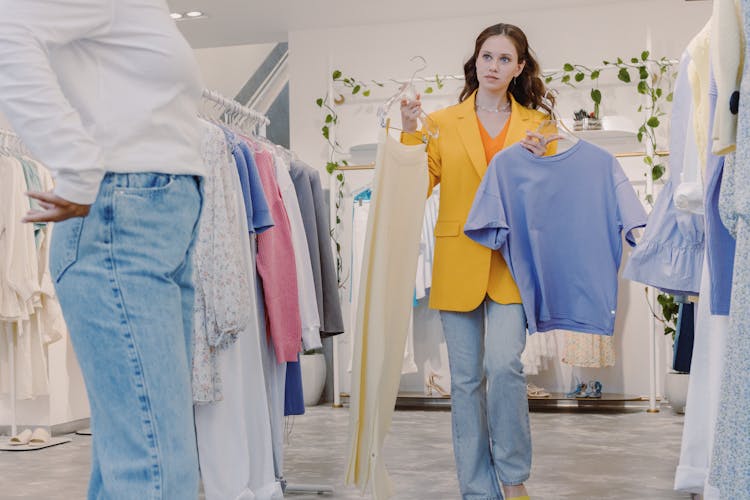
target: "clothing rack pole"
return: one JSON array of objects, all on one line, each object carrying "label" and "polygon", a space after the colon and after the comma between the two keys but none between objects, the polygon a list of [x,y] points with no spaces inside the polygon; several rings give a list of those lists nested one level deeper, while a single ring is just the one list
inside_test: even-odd
[{"label": "clothing rack pole", "polygon": [[[368,163],[370,164],[346,165],[337,167],[337,171],[347,171],[368,170],[372,170],[376,167],[374,163]],[[613,155],[617,158],[640,157],[645,156],[645,152],[624,152],[622,153],[617,153]],[[668,156],[670,152],[666,151],[657,151],[655,154],[658,156]]]},{"label": "clothing rack pole", "polygon": [[[202,97],[223,106],[226,111],[233,113],[237,113],[253,119],[258,127],[257,134],[265,138],[266,126],[270,124],[270,119],[265,115],[233,100],[227,98],[215,91],[204,89]],[[290,493],[304,494],[305,493],[314,493],[319,495],[328,494],[332,494],[334,491],[332,487],[324,485],[312,484],[301,484],[297,485],[288,483],[283,490],[285,494]],[[241,120],[239,126],[243,125]]]},{"label": "clothing rack pole", "polygon": [[9,357],[9,366],[10,374],[9,378],[11,387],[10,388],[10,401],[11,423],[11,429],[10,436],[12,437],[17,435],[17,413],[16,390],[15,355],[15,348],[13,338],[13,334],[12,329],[7,331],[8,336],[7,340]]}]

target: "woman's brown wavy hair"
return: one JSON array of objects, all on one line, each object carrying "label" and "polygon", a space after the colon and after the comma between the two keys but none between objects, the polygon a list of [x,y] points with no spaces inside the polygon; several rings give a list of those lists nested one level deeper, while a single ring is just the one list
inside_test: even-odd
[{"label": "woman's brown wavy hair", "polygon": [[547,89],[540,75],[540,68],[528,43],[526,36],[522,30],[516,26],[508,24],[500,23],[487,28],[480,33],[476,40],[474,54],[464,65],[465,81],[465,86],[459,97],[459,102],[466,100],[479,86],[476,70],[476,63],[481,47],[487,39],[493,36],[503,35],[509,38],[516,48],[519,58],[519,62],[526,62],[522,72],[509,87],[510,92],[518,103],[530,109],[541,109],[550,114],[555,100],[552,94],[547,95]]}]

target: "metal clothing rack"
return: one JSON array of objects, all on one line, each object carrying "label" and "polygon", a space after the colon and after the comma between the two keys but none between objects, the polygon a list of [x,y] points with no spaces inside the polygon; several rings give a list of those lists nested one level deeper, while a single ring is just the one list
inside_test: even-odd
[{"label": "metal clothing rack", "polygon": [[265,137],[266,133],[266,127],[270,124],[270,120],[267,116],[240,103],[232,99],[227,98],[218,92],[210,89],[203,89],[202,98],[221,107],[223,120],[230,124],[241,128],[248,127],[255,131],[259,135]]},{"label": "metal clothing rack", "polygon": [[[231,127],[243,128],[250,127],[260,137],[265,138],[266,128],[270,123],[270,119],[265,115],[224,96],[215,91],[204,89],[202,98],[222,107],[220,119]],[[302,484],[286,483],[285,479],[279,479],[284,493],[297,494],[304,494],[311,493],[321,495],[334,493],[334,489],[330,486],[317,484]],[[290,158],[294,158],[294,153],[287,149],[274,144],[276,148],[287,154]]]},{"label": "metal clothing rack", "polygon": [[[344,171],[371,170],[375,169],[375,163],[369,163],[368,164],[350,165],[346,165],[340,166],[335,170]],[[617,158],[637,157],[641,157],[646,155],[646,153],[641,151],[642,152],[631,152],[617,153],[613,155]],[[666,151],[657,151],[656,154],[658,156],[668,156],[670,152]]]}]

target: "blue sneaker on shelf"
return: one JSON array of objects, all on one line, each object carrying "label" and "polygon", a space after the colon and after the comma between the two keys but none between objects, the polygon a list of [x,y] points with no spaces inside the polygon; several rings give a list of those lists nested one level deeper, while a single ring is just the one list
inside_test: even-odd
[{"label": "blue sneaker on shelf", "polygon": [[585,397],[590,398],[602,398],[602,386],[601,381],[595,380],[589,382],[588,387],[585,394]]},{"label": "blue sneaker on shelf", "polygon": [[586,396],[587,385],[582,382],[577,382],[575,389],[565,394],[565,398],[585,398]]}]

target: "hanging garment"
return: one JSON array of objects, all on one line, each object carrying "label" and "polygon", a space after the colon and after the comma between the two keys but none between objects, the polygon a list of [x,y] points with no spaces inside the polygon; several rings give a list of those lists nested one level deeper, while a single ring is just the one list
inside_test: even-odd
[{"label": "hanging garment", "polygon": [[222,400],[221,378],[216,360],[217,353],[234,343],[238,334],[246,328],[251,319],[251,310],[245,305],[250,295],[250,280],[246,257],[241,251],[247,232],[243,213],[237,209],[240,193],[238,174],[223,131],[214,125],[205,122],[205,134],[202,146],[204,161],[210,171],[203,183],[203,203],[198,233],[193,257],[195,294],[193,327],[194,335],[192,386],[194,401],[200,403]]},{"label": "hanging garment", "polygon": [[286,363],[285,389],[284,398],[284,416],[295,416],[304,415],[305,411],[305,407],[302,380],[301,367],[298,354],[298,361]]},{"label": "hanging garment", "polygon": [[278,362],[296,361],[302,346],[301,337],[301,323],[296,269],[290,223],[275,176],[275,169],[272,155],[267,151],[257,151],[254,156],[275,226],[257,236],[257,269],[261,279],[266,310],[268,334],[273,341]]},{"label": "hanging garment", "polygon": [[745,186],[750,178],[750,102],[746,99],[750,94],[750,51],[746,45],[750,37],[750,0],[742,0],[742,23],[745,42],[744,65],[741,84],[735,161],[729,174],[735,187],[730,213],[734,215],[737,245],[735,257],[727,348],[724,357],[724,371],[719,388],[720,394],[719,414],[715,430],[715,441],[709,483],[720,490],[721,498],[750,498],[750,396],[750,307],[750,228],[747,223],[750,219],[749,190],[739,186]]},{"label": "hanging garment", "polygon": [[435,228],[439,211],[440,195],[440,186],[438,185],[433,189],[432,193],[428,198],[425,205],[425,209],[420,246],[419,264],[416,281],[417,299],[421,299],[426,296],[427,291],[432,287],[432,269],[434,260],[435,238]]},{"label": "hanging garment", "polygon": [[[240,307],[248,311],[249,319],[233,344],[227,348],[219,350],[216,355],[217,374],[223,382],[222,388],[223,400],[195,406],[196,431],[202,480],[207,500],[274,500],[283,498],[281,484],[276,481],[266,380],[263,368],[263,353],[266,349],[265,329],[261,327],[258,304],[254,254],[244,216],[244,203],[238,194],[234,209],[241,215],[236,218],[240,224],[235,230],[242,243],[237,249],[244,265],[234,271],[247,275],[249,287]],[[235,172],[233,189],[239,193],[239,178]]]},{"label": "hanging garment", "polygon": [[351,244],[352,252],[351,264],[350,304],[349,331],[350,335],[350,352],[347,370],[352,373],[356,340],[359,335],[357,328],[358,304],[359,306],[362,272],[362,266],[365,250],[365,246],[372,191],[368,188],[354,197],[352,220],[352,240]]},{"label": "hanging garment", "polygon": [[276,176],[285,209],[289,217],[297,277],[303,345],[306,350],[318,349],[322,348],[320,333],[320,322],[312,267],[302,215],[292,179],[289,172],[289,163],[276,154],[274,158],[276,171]]},{"label": "hanging garment", "polygon": [[[35,230],[33,225],[21,223],[21,219],[29,209],[29,203],[23,193],[28,190],[26,168],[20,159],[0,155],[0,199],[4,205],[0,213],[0,276],[0,394],[11,394],[10,365],[12,355],[15,368],[15,394],[17,399],[29,399],[49,394],[49,388],[46,346],[62,338],[65,333],[65,326],[49,273],[48,261],[50,224]],[[47,171],[36,165],[33,174],[38,180],[38,189],[46,191],[52,188],[52,180]]]},{"label": "hanging garment", "polygon": [[[712,314],[729,315],[732,284],[733,265],[735,256],[735,240],[721,221],[719,210],[719,199],[725,158],[721,156],[715,156],[709,149],[707,156],[705,206],[706,244],[710,278],[712,280],[710,301]],[[717,89],[715,81],[711,73],[708,102],[711,118],[717,107]],[[709,132],[713,131],[713,121],[709,127]]]},{"label": "hanging garment", "polygon": [[[42,181],[39,174],[39,170],[41,166],[37,165],[31,160],[23,158],[18,158],[23,168],[23,171],[27,187],[29,191],[42,192],[46,190],[42,187]],[[47,222],[34,222],[32,225],[34,229],[34,234],[37,248],[39,248],[42,237],[42,230],[47,226]],[[29,197],[28,199],[29,205],[31,210],[37,210],[41,209],[40,203],[38,200]]]},{"label": "hanging garment", "polygon": [[[675,477],[675,489],[697,494],[704,494],[704,487],[707,483],[709,464],[713,446],[713,430],[716,426],[723,360],[729,318],[725,316],[715,316],[710,313],[710,300],[699,300],[694,336],[694,343],[682,440],[680,458]],[[700,297],[709,297],[711,282],[708,273],[708,263],[705,258],[702,273]]]},{"label": "hanging garment", "polygon": [[718,101],[717,108],[713,119],[712,150],[714,155],[725,155],[735,150],[737,130],[737,113],[732,111],[730,104],[733,95],[739,95],[739,84],[743,70],[744,38],[742,28],[742,14],[740,6],[740,0],[715,0],[711,20],[712,25],[711,56],[713,72],[716,78]]},{"label": "hanging garment", "polygon": [[424,275],[425,277],[425,289],[431,289],[432,285],[432,272],[434,264],[435,244],[435,229],[438,219],[440,200],[440,187],[438,184],[433,190],[431,195],[428,199],[425,208],[425,213],[423,227],[422,240],[425,245],[424,259],[425,265]]},{"label": "hanging garment", "polygon": [[681,60],[674,92],[673,106],[670,119],[669,163],[670,177],[662,189],[649,216],[643,236],[629,257],[622,274],[623,278],[653,286],[671,294],[697,294],[700,289],[700,281],[704,248],[704,224],[702,215],[682,211],[676,208],[673,196],[676,187],[680,182],[684,165],[688,162],[696,162],[695,145],[689,143],[693,135],[688,133],[691,129],[691,96],[687,73],[690,58],[686,53]]},{"label": "hanging garment", "polygon": [[591,335],[575,332],[565,331],[565,346],[561,360],[566,364],[579,367],[594,368],[610,367],[615,365],[616,354],[615,351],[615,340],[613,336]]},{"label": "hanging garment", "polygon": [[710,83],[710,69],[711,65],[710,54],[711,21],[710,20],[688,45],[687,51],[691,58],[688,68],[688,76],[692,92],[693,104],[692,130],[697,148],[698,168],[695,178],[686,179],[691,182],[696,181],[702,177],[705,178],[706,161],[709,148],[709,124],[713,122],[710,115],[708,99]]},{"label": "hanging garment", "polygon": [[344,333],[344,327],[338,288],[338,279],[332,247],[330,217],[327,191],[323,189],[319,173],[311,168],[308,172],[314,203],[318,238],[320,250],[324,317],[321,321],[324,326],[323,334],[328,336]]},{"label": "hanging garment", "polygon": [[254,160],[252,152],[247,144],[231,131],[225,128],[224,131],[227,137],[227,142],[229,143],[239,176],[248,228],[249,233],[260,233],[272,227],[274,223],[269,210],[268,205]]},{"label": "hanging garment", "polygon": [[[372,191],[368,188],[358,193],[353,197],[352,220],[352,236],[351,245],[352,251],[350,271],[350,304],[349,331],[353,339],[360,335],[356,325],[358,312],[360,284],[368,220],[370,209]],[[417,373],[419,370],[416,364],[414,348],[414,315],[412,310],[403,356],[402,375]],[[351,373],[353,365],[355,341],[350,341],[349,361],[347,371]],[[425,230],[423,225],[422,238],[417,266],[424,265],[423,258]],[[416,298],[421,300],[424,296],[420,297],[417,290]],[[418,283],[420,275],[418,271],[417,278]]]},{"label": "hanging garment", "polygon": [[[716,425],[712,427],[715,435],[709,480],[709,484],[720,491],[720,498],[750,498],[750,412],[750,338],[748,334],[750,330],[750,228],[747,214],[739,219],[737,227],[737,248],[732,295],[732,306],[722,366],[723,372],[720,384],[714,388],[719,394],[719,407]],[[739,159],[741,149],[745,149],[740,134],[737,146]],[[745,161],[749,161],[750,157],[743,152]],[[739,128],[744,126],[741,122]]]},{"label": "hanging garment", "polygon": [[[521,356],[521,361],[524,367],[523,372],[526,375],[536,375],[549,368],[553,360],[558,358],[557,336],[562,333],[559,331],[546,332],[542,335],[532,335],[526,332],[526,342],[524,350]],[[599,336],[589,336],[593,338]]]},{"label": "hanging garment", "polygon": [[607,335],[613,334],[617,300],[617,274],[622,252],[622,232],[630,245],[634,245],[632,230],[646,224],[646,214],[633,188],[616,159],[603,149],[581,140],[559,155],[538,157],[518,145],[511,146],[494,157],[478,190],[464,230],[469,238],[489,248],[500,249],[520,290],[530,333],[558,329]]},{"label": "hanging garment", "polygon": [[678,318],[675,330],[675,338],[673,348],[673,359],[672,368],[676,371],[686,373],[690,373],[690,368],[694,344],[695,317],[694,304],[690,302],[686,302],[679,305]]},{"label": "hanging garment", "polygon": [[[290,175],[288,161],[275,154],[276,176],[284,205],[290,220],[292,241],[294,252],[296,267],[302,330],[301,334],[304,350],[322,349],[320,334],[320,323],[311,262],[304,226],[293,182]],[[297,360],[287,362],[286,369],[284,407],[284,415],[303,415],[305,411],[301,369],[298,353]]]},{"label": "hanging garment", "polygon": [[338,292],[338,282],[331,244],[328,206],[325,200],[317,171],[298,161],[292,160],[290,168],[290,172],[298,199],[308,244],[315,285],[322,335],[332,335],[344,332],[343,319]]},{"label": "hanging garment", "polygon": [[391,422],[400,381],[402,358],[412,307],[419,242],[424,209],[424,194],[428,188],[427,159],[424,145],[410,146],[400,144],[384,131],[378,149],[360,286],[356,337],[351,389],[349,431],[351,446],[348,461],[346,482],[357,486],[363,491],[371,484],[374,498],[382,500],[392,495],[392,488],[381,453]]},{"label": "hanging garment", "polygon": [[[278,363],[274,345],[267,335],[262,335],[261,340],[262,367],[264,373],[268,402],[268,409],[270,420],[274,473],[277,480],[285,487],[284,470],[284,415],[286,374],[287,370],[286,363]],[[257,288],[258,306],[261,331],[265,331],[267,315],[265,308],[265,302],[261,285],[258,279]]]}]

